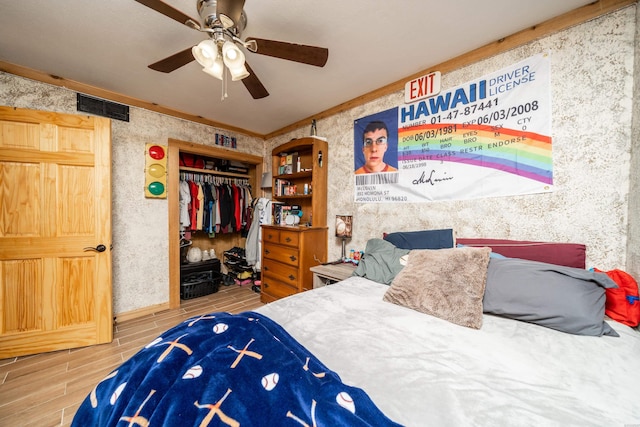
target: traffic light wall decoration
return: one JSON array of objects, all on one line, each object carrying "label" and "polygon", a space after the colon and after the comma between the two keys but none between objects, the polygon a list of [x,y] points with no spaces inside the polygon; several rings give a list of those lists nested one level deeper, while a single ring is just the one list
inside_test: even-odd
[{"label": "traffic light wall decoration", "polygon": [[167,152],[166,147],[156,144],[151,143],[146,145],[145,158],[145,196],[148,198],[166,198],[167,196],[166,186],[167,178]]}]

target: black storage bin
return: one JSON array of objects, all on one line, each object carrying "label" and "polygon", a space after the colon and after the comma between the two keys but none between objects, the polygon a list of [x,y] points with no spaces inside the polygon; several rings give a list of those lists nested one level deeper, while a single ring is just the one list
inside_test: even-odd
[{"label": "black storage bin", "polygon": [[219,290],[220,278],[220,273],[202,273],[197,276],[192,277],[182,283],[181,282],[180,297],[181,299],[186,300],[204,296],[217,292]]},{"label": "black storage bin", "polygon": [[220,266],[220,261],[216,259],[187,264],[181,266],[181,279],[180,298],[185,300],[199,297],[211,294],[217,292],[219,289],[221,279]]}]

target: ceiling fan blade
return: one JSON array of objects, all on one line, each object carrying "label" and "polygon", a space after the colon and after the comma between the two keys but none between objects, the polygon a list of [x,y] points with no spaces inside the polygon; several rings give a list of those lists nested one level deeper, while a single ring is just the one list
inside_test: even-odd
[{"label": "ceiling fan blade", "polygon": [[260,99],[269,96],[268,92],[256,75],[247,62],[244,63],[250,75],[241,80],[246,88],[254,99]]},{"label": "ceiling fan blade", "polygon": [[184,25],[189,19],[195,22],[199,22],[198,20],[194,20],[185,14],[160,0],[134,0],[139,3],[144,5]]},{"label": "ceiling fan blade", "polygon": [[191,47],[184,50],[166,58],[150,65],[148,67],[156,71],[165,73],[169,73],[191,62],[195,59],[193,56]]},{"label": "ceiling fan blade", "polygon": [[245,0],[217,0],[216,7],[216,12],[218,15],[224,15],[229,18],[233,21],[234,25],[238,25],[244,6]]},{"label": "ceiling fan blade", "polygon": [[297,62],[320,67],[324,66],[328,59],[328,49],[319,47],[291,43],[257,38],[248,38],[247,41],[254,40],[258,46],[254,52],[260,54]]}]

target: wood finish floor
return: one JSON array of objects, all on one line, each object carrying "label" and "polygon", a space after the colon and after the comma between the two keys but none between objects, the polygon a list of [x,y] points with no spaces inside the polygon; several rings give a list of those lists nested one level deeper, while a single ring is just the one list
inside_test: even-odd
[{"label": "wood finish floor", "polygon": [[249,288],[234,285],[227,287],[222,285],[218,292],[207,296],[182,302],[180,309],[170,310],[119,323],[115,326],[113,343],[108,344],[0,360],[0,426],[68,426],[81,403],[99,381],[165,330],[193,316],[219,311],[235,313],[254,309],[262,305],[259,294]]}]

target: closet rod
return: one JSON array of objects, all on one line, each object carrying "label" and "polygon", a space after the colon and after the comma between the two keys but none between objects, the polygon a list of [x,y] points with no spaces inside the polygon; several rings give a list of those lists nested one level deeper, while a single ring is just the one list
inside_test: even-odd
[{"label": "closet rod", "polygon": [[206,169],[193,168],[181,166],[180,169],[181,172],[189,172],[219,176],[232,177],[250,179],[251,177],[246,174],[241,174],[232,172],[228,172]]},{"label": "closet rod", "polygon": [[248,178],[240,178],[223,176],[219,176],[207,174],[203,174],[191,172],[180,172],[180,180],[185,181],[204,182],[211,183],[216,185],[225,184],[232,184],[240,186],[251,187],[251,184]]}]

